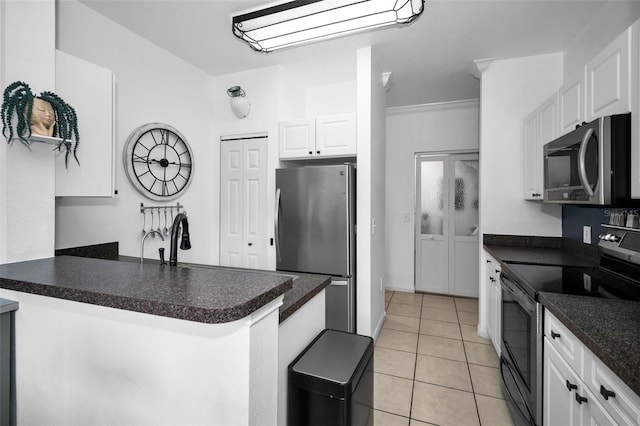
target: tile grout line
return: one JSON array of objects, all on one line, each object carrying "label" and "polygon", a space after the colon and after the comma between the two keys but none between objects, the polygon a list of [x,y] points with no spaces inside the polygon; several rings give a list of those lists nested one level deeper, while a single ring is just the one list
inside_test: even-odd
[{"label": "tile grout line", "polygon": [[[476,409],[477,418],[478,420],[478,424],[481,426],[482,422],[480,417],[478,403],[477,399],[474,385],[473,380],[470,369],[470,364],[467,355],[467,349],[465,343],[464,337],[462,334],[462,328],[459,321],[458,324],[463,342],[463,346],[469,379],[471,383],[472,392]],[[454,304],[456,308],[456,316],[458,313],[456,300],[454,297]]]},{"label": "tile grout line", "polygon": [[411,397],[409,411],[409,424],[411,423],[412,417],[413,402],[414,398],[416,378],[417,366],[417,360],[418,352],[420,337],[420,332],[422,312],[423,302],[424,298],[421,295],[420,304],[420,316],[418,319],[418,332],[416,342],[415,352],[414,369],[413,375]]}]

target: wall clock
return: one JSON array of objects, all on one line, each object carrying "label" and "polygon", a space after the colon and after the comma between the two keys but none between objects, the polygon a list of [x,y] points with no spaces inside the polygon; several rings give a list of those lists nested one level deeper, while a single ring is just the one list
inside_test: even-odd
[{"label": "wall clock", "polygon": [[153,200],[162,201],[172,200],[182,195],[186,190],[193,180],[194,166],[193,154],[191,148],[186,139],[178,130],[169,125],[161,123],[149,123],[139,127],[131,133],[126,142],[123,153],[124,167],[128,178],[133,186],[143,195]]}]

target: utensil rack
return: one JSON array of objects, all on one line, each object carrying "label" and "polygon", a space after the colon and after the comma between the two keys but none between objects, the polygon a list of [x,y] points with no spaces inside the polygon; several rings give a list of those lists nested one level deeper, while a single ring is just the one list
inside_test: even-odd
[{"label": "utensil rack", "polygon": [[146,210],[159,210],[157,211],[171,209],[176,209],[176,212],[179,213],[181,209],[184,209],[184,205],[182,205],[178,202],[175,206],[173,205],[165,205],[159,206],[161,205],[153,206],[144,206],[144,203],[140,202],[140,211],[143,215],[144,214]]}]

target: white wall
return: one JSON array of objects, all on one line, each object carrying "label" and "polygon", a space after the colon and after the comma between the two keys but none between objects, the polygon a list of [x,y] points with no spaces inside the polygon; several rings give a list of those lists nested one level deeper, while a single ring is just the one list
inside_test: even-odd
[{"label": "white wall", "polygon": [[523,140],[522,119],[560,87],[562,75],[562,53],[544,55],[495,61],[482,74],[481,82],[480,119],[480,166],[481,230],[482,234],[503,234],[549,236],[561,236],[561,207],[523,200]]},{"label": "white wall", "polygon": [[385,171],[385,142],[386,136],[385,107],[386,95],[382,81],[382,72],[376,58],[375,51],[370,47],[357,50],[357,151],[358,155],[357,168],[357,278],[357,333],[376,337],[380,330],[384,319],[384,297],[385,215],[384,211],[385,205],[384,181]]},{"label": "white wall", "polygon": [[[52,256],[54,251],[54,225],[55,158],[50,145],[35,143],[28,147],[15,140],[8,146],[2,136],[0,155],[0,262],[12,262]],[[55,87],[55,2],[51,0],[39,1],[27,0],[1,3],[0,45],[2,68],[0,84],[3,89],[15,81],[25,81],[36,95],[44,91],[53,91]],[[29,25],[25,25],[24,17],[28,17]],[[33,65],[36,57],[37,65]]]},{"label": "white wall", "polygon": [[[161,205],[136,192],[126,177],[122,164],[122,153],[127,136],[139,126],[149,122],[162,122],[172,125],[182,132],[192,147],[195,165],[194,180],[187,192],[177,200],[184,205],[189,217],[193,250],[179,252],[180,260],[209,263],[217,257],[217,223],[218,202],[210,185],[218,171],[209,165],[218,145],[212,137],[211,117],[212,113],[212,79],[205,73],[75,1],[57,2],[57,16],[58,22],[57,47],[61,50],[114,71],[116,82],[116,188],[119,194],[113,198],[61,198],[57,199],[56,248],[60,248],[114,241],[120,241],[120,254],[139,256],[142,219],[139,208],[141,201],[148,205]],[[146,246],[146,255],[157,257],[157,247],[169,247],[168,239],[163,243],[157,238],[148,238]],[[81,144],[79,155],[82,164],[82,155],[90,155],[90,147]]]},{"label": "white wall", "polygon": [[599,52],[624,31],[640,17],[640,1],[610,1],[605,3],[591,21],[587,23],[583,30],[564,48],[564,66],[563,75],[565,80],[571,77]]},{"label": "white wall", "polygon": [[387,108],[386,181],[386,235],[386,288],[414,292],[415,248],[415,222],[414,218],[416,185],[415,178],[415,153],[463,150],[478,150],[478,134],[479,104],[478,100],[462,101],[392,108]]}]

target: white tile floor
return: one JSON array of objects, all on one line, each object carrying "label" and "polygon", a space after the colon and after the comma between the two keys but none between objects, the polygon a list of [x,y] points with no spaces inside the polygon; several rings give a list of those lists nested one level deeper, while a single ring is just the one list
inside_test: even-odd
[{"label": "white tile floor", "polygon": [[375,348],[374,421],[375,426],[464,425],[485,425],[500,426],[513,424],[501,390],[498,358],[490,341],[477,336],[478,303],[477,299],[387,291],[385,301],[387,317]]}]

